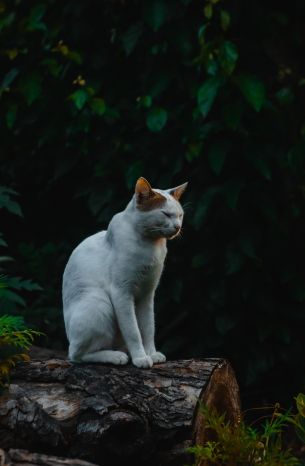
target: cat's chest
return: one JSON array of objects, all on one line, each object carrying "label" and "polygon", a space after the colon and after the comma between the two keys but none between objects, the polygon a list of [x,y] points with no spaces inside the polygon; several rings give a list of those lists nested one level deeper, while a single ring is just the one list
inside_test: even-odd
[{"label": "cat's chest", "polygon": [[165,260],[166,252],[163,248],[157,248],[153,251],[143,251],[139,253],[135,261],[136,272],[145,276],[152,274],[153,275],[161,269],[163,268],[164,260]]},{"label": "cat's chest", "polygon": [[153,249],[140,251],[134,256],[133,260],[131,278],[132,283],[136,290],[143,288],[154,288],[157,284],[159,280],[164,265],[164,261],[166,256],[166,248],[160,247]]}]

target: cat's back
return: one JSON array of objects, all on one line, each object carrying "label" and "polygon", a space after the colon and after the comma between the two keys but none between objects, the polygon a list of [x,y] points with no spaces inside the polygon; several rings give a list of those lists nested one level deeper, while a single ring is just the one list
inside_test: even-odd
[{"label": "cat's back", "polygon": [[87,257],[91,261],[93,257],[99,256],[103,253],[106,248],[106,230],[97,233],[86,238],[73,250],[68,262],[67,265],[72,261],[72,262],[85,259]]},{"label": "cat's back", "polygon": [[68,261],[64,271],[62,289],[63,295],[64,313],[70,304],[80,299],[85,290],[103,287],[105,278],[107,271],[109,259],[109,250],[106,238],[106,231],[101,231],[83,240],[73,251]]},{"label": "cat's back", "polygon": [[83,240],[73,251],[68,261],[64,271],[63,280],[63,290],[72,285],[77,286],[82,283],[93,280],[100,275],[101,264],[106,265],[108,253],[108,250],[106,238],[106,231],[101,231]]}]

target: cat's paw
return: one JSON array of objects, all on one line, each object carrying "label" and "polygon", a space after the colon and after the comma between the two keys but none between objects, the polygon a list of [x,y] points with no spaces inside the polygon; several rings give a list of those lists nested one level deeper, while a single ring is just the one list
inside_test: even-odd
[{"label": "cat's paw", "polygon": [[163,363],[166,361],[166,357],[163,353],[155,351],[157,352],[150,354],[150,358],[151,358],[154,364]]},{"label": "cat's paw", "polygon": [[134,358],[132,361],[135,366],[139,368],[149,368],[153,366],[153,362],[151,357],[150,356],[146,356],[144,357],[138,358]]},{"label": "cat's paw", "polygon": [[112,357],[112,363],[118,365],[124,365],[128,363],[129,359],[128,355],[126,353],[119,351],[115,351]]}]

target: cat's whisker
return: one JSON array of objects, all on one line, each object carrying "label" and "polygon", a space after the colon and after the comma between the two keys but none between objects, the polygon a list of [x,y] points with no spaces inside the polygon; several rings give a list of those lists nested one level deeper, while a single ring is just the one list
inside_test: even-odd
[{"label": "cat's whisker", "polygon": [[182,229],[181,228],[177,236],[177,239],[182,239],[183,235]]},{"label": "cat's whisker", "polygon": [[161,230],[157,228],[151,228],[147,231],[152,232],[161,232]]},{"label": "cat's whisker", "polygon": [[182,205],[183,210],[187,210],[192,206],[192,202],[189,201],[183,204]]}]

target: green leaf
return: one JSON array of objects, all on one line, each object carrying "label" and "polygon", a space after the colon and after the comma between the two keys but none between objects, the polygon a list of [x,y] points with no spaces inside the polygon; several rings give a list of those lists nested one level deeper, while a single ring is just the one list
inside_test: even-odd
[{"label": "green leaf", "polygon": [[220,14],[220,18],[221,28],[224,30],[222,31],[227,31],[230,25],[231,19],[229,12],[227,10],[221,9]]},{"label": "green leaf", "polygon": [[16,16],[13,12],[9,14],[0,19],[0,32],[1,32],[6,28],[10,26],[14,21]]},{"label": "green leaf", "polygon": [[256,256],[253,240],[251,236],[249,231],[248,233],[244,233],[240,235],[239,241],[240,247],[243,253],[248,257],[252,259],[257,259],[257,254]]},{"label": "green leaf", "polygon": [[237,79],[237,84],[242,93],[248,102],[252,107],[252,108],[258,112],[260,111],[264,103],[266,98],[266,94],[265,87],[262,81],[259,80],[256,76],[252,75],[240,75]]},{"label": "green leaf", "polygon": [[17,112],[17,105],[12,105],[9,109],[6,114],[6,122],[9,129],[12,129],[16,120]]},{"label": "green leaf", "polygon": [[227,75],[230,75],[234,71],[238,57],[238,52],[236,47],[235,44],[229,41],[224,41],[221,46],[220,48],[219,59],[220,65]]},{"label": "green leaf", "polygon": [[2,238],[2,234],[0,232],[0,246],[3,247],[7,247],[7,245],[6,241]]},{"label": "green leaf", "polygon": [[191,162],[201,156],[202,152],[202,142],[193,142],[195,143],[190,143],[187,147],[186,155],[186,159],[190,162]]},{"label": "green leaf", "polygon": [[79,52],[75,51],[70,51],[70,49],[66,55],[67,58],[72,61],[79,65],[83,63],[83,59]]},{"label": "green leaf", "polygon": [[4,208],[8,211],[14,214],[23,217],[22,212],[20,207],[19,204],[11,199],[11,196],[17,194],[15,191],[9,188],[2,186],[0,186],[0,209]]},{"label": "green leaf", "polygon": [[204,43],[204,39],[205,33],[207,29],[208,23],[207,23],[205,24],[204,24],[199,27],[197,35],[200,42],[203,43]]},{"label": "green leaf", "polygon": [[10,195],[18,195],[18,194],[14,189],[6,187],[7,186],[0,186],[0,197],[1,195],[1,194],[6,193]]},{"label": "green leaf", "polygon": [[208,155],[209,163],[212,170],[217,176],[221,173],[225,160],[226,157],[230,149],[231,145],[230,141],[223,139],[219,139],[212,144],[209,150]]},{"label": "green leaf", "polygon": [[105,115],[109,120],[110,121],[115,121],[119,119],[120,117],[120,113],[118,109],[109,107],[110,106],[106,106]]},{"label": "green leaf", "polygon": [[8,287],[17,290],[21,290],[23,289],[29,291],[38,291],[43,289],[36,283],[31,280],[26,280],[19,277],[6,277],[6,278],[5,282]]},{"label": "green leaf", "polygon": [[192,221],[195,229],[199,229],[205,219],[209,209],[216,195],[220,193],[221,189],[219,186],[211,186],[211,187],[207,189],[207,190],[200,199],[197,205]]},{"label": "green leaf", "polygon": [[3,208],[5,208],[10,212],[21,217],[23,216],[21,209],[18,203],[14,201],[13,201],[6,196],[5,195],[1,195],[3,196],[0,196],[0,209]]},{"label": "green leaf", "polygon": [[69,97],[74,103],[78,110],[81,110],[89,99],[89,96],[86,90],[84,89],[79,89],[69,96]]},{"label": "green leaf", "polygon": [[14,260],[12,257],[8,256],[0,256],[0,263],[11,262],[15,261]]},{"label": "green leaf", "polygon": [[161,26],[165,23],[168,15],[168,5],[166,1],[156,0],[145,1],[144,12],[144,17],[146,21],[152,28],[155,32],[159,30]]},{"label": "green leaf", "polygon": [[207,62],[206,63],[206,71],[209,76],[215,76],[218,74],[219,70],[219,64],[218,60],[215,59],[214,55],[211,54],[208,58]]},{"label": "green leaf", "polygon": [[243,112],[243,107],[240,101],[239,100],[230,102],[223,106],[222,111],[222,117],[226,126],[230,129],[234,131],[235,131],[239,128],[241,119]]},{"label": "green leaf", "polygon": [[260,156],[258,157],[253,156],[250,160],[252,164],[261,174],[266,180],[270,181],[272,178],[272,176],[271,171],[266,159]]},{"label": "green leaf", "polygon": [[169,88],[172,78],[173,80],[173,75],[167,70],[157,70],[152,77],[152,84],[150,87],[149,91],[149,95],[153,98],[157,97],[158,96],[163,92]]},{"label": "green leaf", "polygon": [[45,24],[41,20],[43,17],[45,13],[46,9],[46,5],[44,4],[39,4],[32,8],[28,21],[27,26],[27,30],[29,31],[33,31],[37,30],[46,31],[47,29]]},{"label": "green leaf", "polygon": [[131,164],[126,172],[125,179],[126,179],[126,183],[129,189],[133,188],[135,184],[137,179],[143,174],[144,168],[143,163],[140,159]]},{"label": "green leaf", "polygon": [[0,318],[0,335],[3,335],[4,333],[17,331],[21,331],[27,328],[25,324],[24,319],[22,316],[17,316],[1,315]]},{"label": "green leaf", "polygon": [[29,106],[36,100],[37,100],[41,93],[41,88],[42,90],[41,84],[42,80],[40,74],[39,74],[35,72],[26,76],[20,81],[19,86],[21,91],[24,96],[26,101]]},{"label": "green leaf", "polygon": [[229,275],[236,273],[240,271],[244,263],[244,260],[242,255],[237,249],[234,244],[232,244],[228,246],[226,253],[226,261],[225,266],[226,274]]},{"label": "green leaf", "polygon": [[55,59],[53,58],[47,58],[41,61],[41,65],[45,66],[51,75],[55,77],[56,78],[58,78],[63,68],[61,64]]},{"label": "green leaf", "polygon": [[298,414],[295,419],[296,423],[295,429],[296,427],[296,432],[301,442],[305,443],[305,418],[302,416],[304,415]]},{"label": "green leaf", "polygon": [[213,7],[211,3],[208,3],[204,8],[204,14],[207,19],[211,19],[213,14]]},{"label": "green leaf", "polygon": [[233,210],[235,210],[241,192],[244,186],[244,181],[240,179],[236,178],[238,179],[233,178],[226,183],[223,189],[228,206]]},{"label": "green leaf", "polygon": [[153,132],[158,132],[162,130],[166,124],[167,120],[167,112],[165,109],[161,108],[155,107],[148,112],[146,120],[147,127]]},{"label": "green leaf", "polygon": [[19,70],[16,68],[12,68],[4,77],[1,85],[1,89],[0,92],[1,92],[9,87],[15,79],[18,74],[19,74]]},{"label": "green leaf", "polygon": [[26,303],[25,300],[16,293],[10,290],[0,288],[0,304],[2,300],[6,300],[15,304],[17,304],[23,307],[27,304]]},{"label": "green leaf", "polygon": [[218,91],[220,87],[223,82],[222,78],[216,77],[211,77],[199,88],[197,96],[197,100],[199,109],[202,115],[205,117],[207,116],[212,106],[217,95]]},{"label": "green leaf", "polygon": [[276,93],[276,97],[278,101],[281,105],[287,105],[291,104],[294,100],[294,94],[290,88],[288,87],[283,87]]},{"label": "green leaf", "polygon": [[138,97],[137,100],[139,106],[145,108],[150,108],[152,104],[152,97],[149,95],[143,95],[145,96]]},{"label": "green leaf", "polygon": [[122,38],[122,42],[124,50],[127,56],[131,54],[136,46],[143,31],[143,26],[142,22],[137,22],[133,24],[132,24],[123,35]]},{"label": "green leaf", "polygon": [[105,101],[101,98],[94,98],[90,101],[90,105],[93,111],[100,116],[101,116],[105,113],[106,107]]},{"label": "green leaf", "polygon": [[295,399],[296,399],[296,404],[299,414],[303,417],[305,417],[305,395],[301,393],[299,393]]}]

